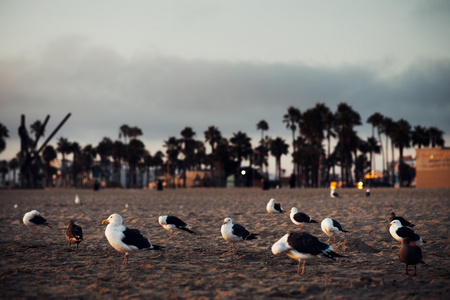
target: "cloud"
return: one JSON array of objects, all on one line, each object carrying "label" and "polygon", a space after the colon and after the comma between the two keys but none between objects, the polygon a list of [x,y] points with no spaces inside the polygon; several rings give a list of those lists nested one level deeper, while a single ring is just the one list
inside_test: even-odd
[{"label": "cloud", "polygon": [[285,137],[290,142],[290,133],[281,121],[289,106],[293,105],[303,111],[314,106],[318,102],[323,102],[334,112],[339,102],[346,102],[360,113],[364,124],[357,130],[368,135],[371,127],[364,123],[372,113],[378,112],[395,120],[403,118],[413,125],[436,126],[448,134],[450,130],[448,119],[450,87],[450,60],[422,60],[399,74],[387,75],[383,68],[370,65],[323,66],[303,64],[269,63],[217,60],[190,60],[172,56],[142,55],[125,58],[108,48],[94,45],[81,36],[67,36],[49,43],[47,48],[32,55],[20,55],[0,61],[0,76],[1,122],[9,128],[12,139],[16,138],[21,113],[27,115],[27,125],[38,119],[43,120],[48,113],[52,116],[48,134],[69,111],[73,114],[59,134],[83,145],[89,143],[96,144],[105,136],[115,139],[122,124],[140,127],[144,133],[143,140],[152,143],[151,153],[162,149],[163,140],[171,136],[178,136],[183,127],[190,126],[196,131],[198,139],[204,139],[203,132],[211,125],[217,126],[225,136],[231,137],[232,133],[241,130],[254,137],[254,144],[260,138],[255,125],[264,118],[269,124],[269,135]]}]

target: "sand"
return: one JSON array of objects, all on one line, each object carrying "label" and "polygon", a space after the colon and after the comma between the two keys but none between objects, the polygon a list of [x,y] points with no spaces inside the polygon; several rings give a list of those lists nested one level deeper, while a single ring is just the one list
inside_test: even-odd
[{"label": "sand", "polygon": [[[328,189],[289,189],[269,190],[232,188],[227,189],[125,190],[113,189],[100,191],[67,189],[0,191],[0,299],[30,299],[35,298],[60,299],[249,299],[321,298],[342,299],[356,298],[371,299],[450,299],[449,229],[450,189],[372,189],[372,196],[366,199],[364,190],[350,189],[339,189],[344,198],[330,199]],[[319,224],[305,224],[302,229],[326,242],[329,238],[320,230],[320,221],[326,217],[336,218],[349,233],[330,242],[335,251],[346,256],[335,261],[322,257],[307,262],[305,274],[297,275],[297,262],[285,255],[275,257],[270,250],[272,244],[286,233],[298,229],[290,222],[289,214],[269,215],[265,209],[266,204],[271,197],[277,199],[287,211],[294,206],[318,220]],[[426,264],[417,265],[417,276],[405,276],[405,267],[398,259],[399,243],[392,238],[386,226],[388,215],[393,211],[416,224],[414,230],[428,242],[421,245]],[[121,265],[124,257],[110,246],[104,235],[105,226],[100,223],[112,213],[121,213],[126,226],[138,229],[155,244],[166,247],[163,252],[142,250],[130,254],[128,266]],[[236,244],[237,254],[231,253],[231,245],[221,237],[220,228],[224,217],[231,217],[233,221],[260,235],[257,240]],[[166,214],[175,215],[187,222],[197,235],[177,231],[169,241],[169,233],[158,224],[157,217]],[[64,235],[67,219],[72,219],[83,228],[85,239],[76,251],[73,245],[71,251]],[[23,214],[36,208],[54,227],[39,227],[34,235],[22,222]],[[79,207],[73,202],[77,193],[83,204]]]}]

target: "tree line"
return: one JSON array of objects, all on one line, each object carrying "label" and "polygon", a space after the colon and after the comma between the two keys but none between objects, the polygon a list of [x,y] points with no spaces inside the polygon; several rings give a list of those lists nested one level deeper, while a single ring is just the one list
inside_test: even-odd
[{"label": "tree line", "polygon": [[[151,171],[157,176],[169,178],[191,171],[208,169],[212,171],[213,186],[224,186],[227,175],[236,174],[244,161],[248,161],[250,166],[258,169],[262,177],[268,179],[268,156],[274,156],[276,164],[276,181],[284,176],[281,164],[281,156],[291,154],[293,167],[290,177],[290,187],[327,187],[331,181],[341,180],[344,186],[353,186],[356,181],[364,180],[364,175],[375,169],[375,155],[381,155],[383,180],[387,184],[393,184],[394,161],[396,161],[394,149],[398,149],[400,186],[411,181],[411,171],[403,161],[403,152],[405,148],[413,147],[444,146],[443,132],[436,127],[427,128],[419,125],[412,127],[404,118],[396,121],[377,112],[373,113],[365,122],[372,125],[372,136],[361,140],[356,131],[356,127],[362,125],[361,115],[346,103],[337,104],[337,109],[334,113],[323,103],[318,103],[313,107],[303,111],[291,105],[281,119],[292,135],[290,143],[280,137],[271,137],[265,134],[269,131],[269,124],[263,119],[256,124],[256,129],[261,131],[261,137],[258,144],[253,148],[250,137],[244,132],[238,131],[229,138],[224,137],[217,126],[209,126],[203,133],[203,139],[198,139],[197,134],[190,126],[182,129],[179,137],[172,136],[163,142],[164,151],[157,151],[152,155],[139,138],[143,135],[142,129],[125,124],[119,127],[118,139],[114,140],[105,136],[96,146],[90,145],[81,146],[78,142],[60,136],[55,147],[51,145],[45,147],[39,157],[42,161],[43,169],[40,173],[46,185],[50,185],[54,176],[59,174],[63,185],[69,183],[74,186],[80,186],[82,178],[95,171],[109,186],[120,183],[121,168],[127,166],[126,187],[137,187],[137,174],[145,174],[148,182]],[[0,160],[0,172],[4,184],[6,174],[10,171],[14,173],[12,181],[16,183],[16,171],[20,169],[19,155],[9,161]],[[0,122],[0,153],[6,148],[6,140],[9,136],[8,129]],[[38,120],[29,126],[31,133],[36,135],[42,131],[42,122]],[[59,152],[61,156],[61,167],[59,171],[51,165],[57,158]],[[72,163],[68,163],[68,155],[72,155]],[[340,168],[340,174],[336,174],[336,167]]]}]

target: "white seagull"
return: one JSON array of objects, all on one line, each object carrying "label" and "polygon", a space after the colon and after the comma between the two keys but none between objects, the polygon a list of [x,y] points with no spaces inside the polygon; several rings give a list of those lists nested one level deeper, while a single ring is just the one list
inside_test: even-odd
[{"label": "white seagull", "polygon": [[330,241],[332,235],[333,237],[333,241],[335,241],[335,236],[344,233],[349,232],[347,231],[342,229],[342,227],[339,222],[333,219],[329,218],[325,218],[321,223],[321,228],[324,233],[329,237],[328,241]]},{"label": "white seagull", "polygon": [[336,199],[334,198],[339,198],[340,196],[335,190],[333,187],[330,191],[330,194],[331,198]]},{"label": "white seagull", "polygon": [[118,251],[124,254],[124,259],[123,264],[127,265],[128,261],[128,257],[130,252],[135,251],[142,249],[161,250],[162,247],[156,245],[152,245],[149,239],[143,236],[139,230],[135,229],[130,229],[123,225],[122,226],[123,221],[122,217],[118,214],[112,214],[107,219],[102,221],[102,224],[109,223],[106,228],[105,235],[110,245]]},{"label": "white seagull", "polygon": [[233,253],[235,253],[235,250],[234,243],[239,242],[241,242],[245,240],[251,240],[256,239],[258,234],[251,233],[245,228],[242,225],[238,224],[233,224],[231,218],[228,217],[224,219],[223,224],[221,227],[221,233],[223,237],[227,242],[231,242],[232,243]]},{"label": "white seagull", "polygon": [[392,222],[386,225],[386,226],[390,226],[389,230],[391,235],[398,241],[402,242],[403,238],[408,238],[410,242],[414,243],[415,242],[421,242],[426,243],[426,241],[424,240],[411,229],[407,227],[403,226],[399,220],[393,220]]},{"label": "white seagull", "polygon": [[313,220],[311,217],[304,213],[303,212],[299,212],[297,208],[296,207],[292,207],[290,211],[290,218],[291,220],[294,224],[299,226],[299,229],[301,229],[302,224],[305,223],[317,223],[317,221]]},{"label": "white seagull", "polygon": [[183,221],[177,217],[175,216],[166,215],[164,216],[159,216],[158,221],[159,223],[162,227],[170,232],[170,239],[172,238],[174,230],[182,230],[188,232],[192,234],[196,234],[195,232],[187,228],[190,227]]},{"label": "white seagull", "polygon": [[78,195],[77,194],[74,201],[76,205],[81,205],[82,204],[80,199]]},{"label": "white seagull", "polygon": [[393,221],[394,220],[399,220],[402,226],[414,227],[416,225],[408,221],[402,217],[400,216],[395,216],[397,215],[393,212],[391,212],[389,218],[388,217],[389,223]]},{"label": "white seagull", "polygon": [[267,204],[266,208],[268,212],[268,213],[275,214],[279,213],[283,213],[285,211],[283,211],[280,203],[276,203],[276,201],[273,197],[272,200],[271,198]]},{"label": "white seagull", "polygon": [[49,224],[46,219],[42,217],[40,213],[36,210],[32,210],[32,211],[25,213],[24,217],[23,218],[23,223],[27,226],[32,228],[32,231],[34,234],[36,226],[43,225],[47,226],[51,228],[52,228]]},{"label": "white seagull", "polygon": [[293,232],[285,235],[275,243],[273,244],[271,249],[273,254],[278,255],[283,253],[294,259],[298,260],[298,266],[297,275],[300,271],[301,260],[303,260],[302,274],[304,274],[306,260],[314,258],[318,256],[318,255],[322,255],[331,259],[336,260],[336,257],[344,257],[336,253],[335,253],[330,245],[323,243],[316,237],[308,233],[304,232]]}]

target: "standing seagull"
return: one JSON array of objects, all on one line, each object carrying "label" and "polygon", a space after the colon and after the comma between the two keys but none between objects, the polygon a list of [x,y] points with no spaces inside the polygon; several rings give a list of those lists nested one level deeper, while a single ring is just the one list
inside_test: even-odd
[{"label": "standing seagull", "polygon": [[227,242],[231,242],[232,243],[233,253],[235,253],[235,250],[234,243],[239,242],[241,242],[245,240],[251,240],[256,239],[258,234],[251,233],[245,228],[242,225],[238,224],[233,224],[231,218],[228,217],[224,219],[223,224],[221,227],[221,233],[223,237]]},{"label": "standing seagull", "polygon": [[283,211],[280,203],[276,203],[276,201],[273,197],[272,199],[270,199],[266,207],[267,211],[272,214],[282,213],[285,211]]},{"label": "standing seagull", "polygon": [[370,197],[370,193],[371,193],[369,188],[368,190],[367,188],[366,193],[366,197]]},{"label": "standing seagull", "polygon": [[424,263],[422,259],[423,258],[421,249],[418,245],[410,244],[409,238],[405,237],[402,242],[402,245],[399,252],[399,257],[400,261],[404,263],[406,266],[406,275],[408,275],[408,266],[410,265],[414,265],[414,277],[416,274],[416,265],[420,263]]},{"label": "standing seagull", "polygon": [[46,219],[42,217],[40,213],[36,210],[32,210],[32,211],[25,213],[24,217],[23,218],[23,223],[27,226],[32,228],[32,231],[34,234],[36,226],[40,225],[44,225],[49,227],[52,228],[49,224]]},{"label": "standing seagull", "polygon": [[328,242],[331,238],[332,235],[333,237],[333,241],[335,241],[335,236],[344,233],[349,232],[347,231],[342,229],[342,227],[339,222],[333,219],[329,218],[325,218],[321,223],[321,228],[324,233],[329,237]]},{"label": "standing seagull", "polygon": [[143,236],[139,230],[135,229],[130,229],[123,225],[122,226],[123,221],[122,217],[118,214],[112,214],[107,219],[102,221],[102,224],[109,223],[106,228],[105,235],[110,245],[118,251],[124,254],[124,259],[123,263],[125,266],[128,262],[128,257],[130,252],[135,251],[142,249],[161,250],[162,247],[156,245],[152,245],[149,239]]},{"label": "standing seagull", "polygon": [[391,212],[391,213],[388,219],[390,224],[393,220],[399,220],[402,226],[406,226],[413,227],[416,225],[414,224],[413,224],[402,217],[400,216],[397,217],[394,212]]},{"label": "standing seagull", "polygon": [[402,242],[403,238],[408,238],[410,242],[421,242],[426,243],[426,241],[424,240],[411,229],[407,227],[403,226],[399,220],[393,220],[390,224],[385,225],[387,226],[391,226],[389,230],[391,235],[398,241]]},{"label": "standing seagull", "polygon": [[298,210],[296,207],[292,207],[290,211],[290,218],[291,220],[294,224],[299,226],[299,229],[301,229],[302,224],[305,223],[318,223],[318,222],[314,220],[309,216],[306,214],[302,212],[298,212]]},{"label": "standing seagull", "polygon": [[330,191],[330,194],[331,198],[336,199],[334,198],[339,198],[340,196],[335,190],[333,187]]},{"label": "standing seagull", "polygon": [[82,228],[79,226],[75,224],[73,220],[68,220],[67,223],[67,228],[65,232],[65,236],[66,238],[69,242],[69,250],[72,243],[76,243],[76,250],[78,250],[78,245],[82,240],[83,242],[83,235]]},{"label": "standing seagull", "polygon": [[82,204],[80,199],[78,195],[76,195],[75,200],[76,201],[74,201],[76,205],[81,205]]},{"label": "standing seagull", "polygon": [[169,231],[170,231],[170,239],[172,238],[174,230],[183,230],[188,232],[192,234],[196,234],[195,232],[187,228],[190,227],[184,222],[180,219],[178,217],[174,216],[164,215],[166,216],[159,216],[158,221],[161,226],[165,229]]},{"label": "standing seagull", "polygon": [[308,233],[302,232],[293,232],[285,235],[275,243],[273,244],[271,249],[273,254],[277,255],[285,253],[285,254],[294,259],[299,261],[297,275],[299,274],[300,270],[301,261],[303,258],[303,263],[302,274],[304,274],[306,260],[313,258],[319,255],[322,255],[331,259],[336,260],[336,257],[344,257],[334,252],[331,246],[321,242],[318,238]]}]

